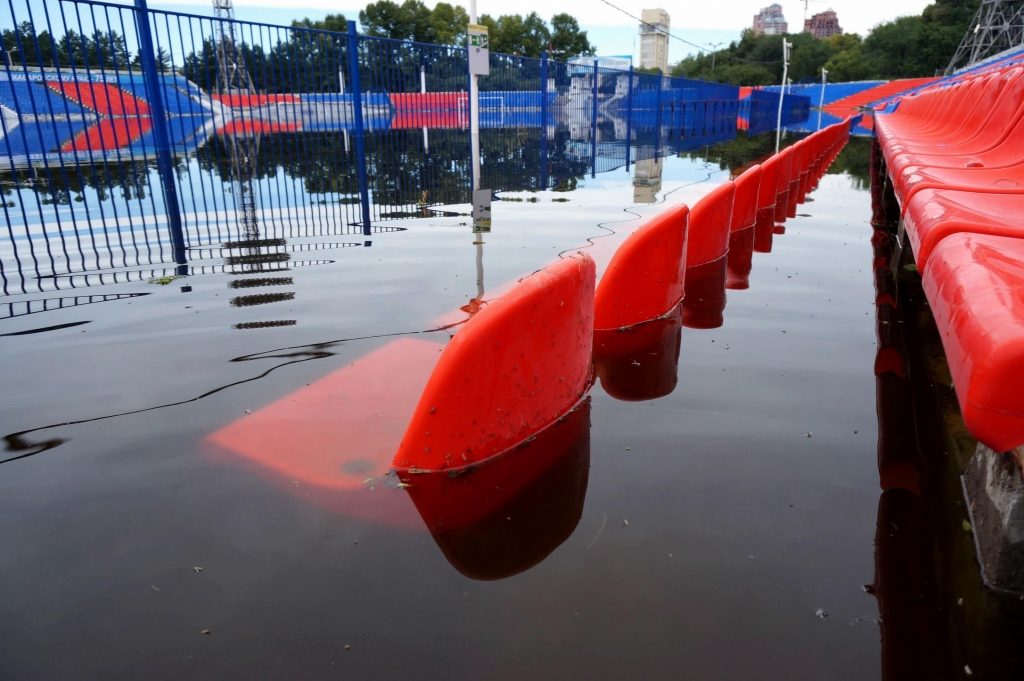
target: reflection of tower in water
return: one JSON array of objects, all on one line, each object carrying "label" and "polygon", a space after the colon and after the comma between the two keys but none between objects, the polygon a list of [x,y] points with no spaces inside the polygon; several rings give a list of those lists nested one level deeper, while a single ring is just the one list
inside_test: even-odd
[{"label": "reflection of tower in water", "polygon": [[[253,184],[258,156],[259,136],[252,125],[246,126],[244,119],[240,125],[234,125],[226,137],[230,163],[232,190],[234,196],[240,239],[222,244],[225,248],[236,253],[228,256],[225,261],[227,271],[238,274],[252,274],[287,271],[290,254],[283,249],[286,243],[283,238],[261,239]],[[254,88],[235,40],[232,0],[213,0],[214,12],[217,19],[218,88],[223,95],[252,93]],[[244,307],[292,300],[295,294],[291,292],[239,295],[231,299],[231,306]],[[234,279],[228,283],[231,289],[250,289],[293,284],[292,277],[257,277]],[[295,319],[238,323],[233,328],[246,329],[295,325]]]},{"label": "reflection of tower in water", "polygon": [[650,204],[655,202],[657,193],[661,190],[662,184],[663,157],[635,161],[633,182],[634,190],[634,203]]}]

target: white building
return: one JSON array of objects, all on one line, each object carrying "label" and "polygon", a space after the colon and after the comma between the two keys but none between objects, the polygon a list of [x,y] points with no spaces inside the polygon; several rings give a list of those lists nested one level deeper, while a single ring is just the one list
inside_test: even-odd
[{"label": "white building", "polygon": [[642,22],[639,28],[640,38],[640,67],[645,68],[659,68],[663,74],[668,74],[668,45],[670,25],[670,16],[664,9],[644,9],[641,15]]}]

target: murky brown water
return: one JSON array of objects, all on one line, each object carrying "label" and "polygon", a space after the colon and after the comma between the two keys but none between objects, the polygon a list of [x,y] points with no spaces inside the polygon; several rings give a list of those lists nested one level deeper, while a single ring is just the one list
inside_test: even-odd
[{"label": "murky brown water", "polygon": [[[288,272],[260,274],[273,289],[245,286],[246,278],[216,273],[168,283],[105,285],[99,294],[152,294],[6,319],[0,331],[10,333],[83,321],[79,326],[0,339],[0,375],[5,376],[0,427],[4,434],[71,422],[8,438],[0,480],[0,674],[5,679],[309,678],[822,679],[924,678],[884,669],[878,599],[864,586],[877,583],[876,541],[880,516],[875,317],[869,196],[864,180],[866,144],[856,139],[808,202],[774,239],[771,253],[754,253],[748,289],[728,291],[721,327],[679,332],[677,384],[664,398],[629,402],[613,399],[599,384],[591,391],[589,434],[574,435],[545,474],[464,533],[429,533],[403,489],[384,479],[360,492],[376,512],[327,498],[303,481],[285,484],[260,466],[210,449],[211,435],[294,397],[401,338],[443,347],[447,332],[420,333],[466,316],[457,310],[477,296],[477,256],[481,253],[485,289],[494,292],[570,250],[588,246],[603,263],[628,231],[665,205],[637,205],[625,170],[579,180],[574,191],[508,195],[540,200],[493,203],[494,230],[478,248],[464,216],[403,220],[405,231],[336,239],[332,250],[292,253]],[[729,174],[700,158],[666,158],[660,197],[668,204],[695,201]],[[1019,610],[998,621],[1020,633]],[[361,445],[355,434],[337,438],[347,452]],[[353,460],[352,476],[376,475]],[[293,261],[333,261],[297,268]],[[288,240],[289,247],[326,240]]]}]

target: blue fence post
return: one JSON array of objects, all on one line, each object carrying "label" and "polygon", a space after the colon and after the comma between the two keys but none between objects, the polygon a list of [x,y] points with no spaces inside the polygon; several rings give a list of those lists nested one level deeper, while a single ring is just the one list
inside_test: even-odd
[{"label": "blue fence post", "polygon": [[139,53],[150,110],[153,121],[153,130],[158,172],[167,213],[175,262],[179,265],[178,274],[186,274],[184,266],[187,265],[185,241],[167,128],[167,120],[163,99],[163,93],[157,69],[149,18],[149,13],[146,0],[134,0],[139,46]]},{"label": "blue fence post", "polygon": [[352,101],[357,170],[360,192],[361,215],[363,224],[363,235],[371,235],[370,209],[366,160],[359,66],[358,45],[359,38],[355,21],[348,21],[348,30],[347,34],[349,65],[349,77]]},{"label": "blue fence post", "polygon": [[592,115],[592,178],[596,178],[597,133],[598,99],[598,86],[599,70],[598,61],[595,57],[594,66],[593,100]]},{"label": "blue fence post", "polygon": [[540,106],[541,116],[541,183],[543,191],[547,189],[547,127],[546,122],[548,110],[547,99],[548,67],[548,51],[544,50],[542,54],[541,63],[541,102]]},{"label": "blue fence post", "polygon": [[633,91],[634,69],[632,63],[629,68],[629,76],[627,102],[627,133],[626,138],[627,142],[626,155],[626,164],[627,174],[630,165],[632,140],[631,130],[633,107]]},{"label": "blue fence post", "polygon": [[657,77],[658,79],[658,85],[656,93],[656,105],[654,157],[655,159],[659,158],[661,142],[661,127],[662,105],[662,91],[664,80],[659,69]]},{"label": "blue fence post", "polygon": [[683,137],[683,126],[685,101],[684,94],[684,80],[680,78],[677,79],[679,96],[678,101],[679,128],[678,129],[677,144],[681,146],[681,141]]}]

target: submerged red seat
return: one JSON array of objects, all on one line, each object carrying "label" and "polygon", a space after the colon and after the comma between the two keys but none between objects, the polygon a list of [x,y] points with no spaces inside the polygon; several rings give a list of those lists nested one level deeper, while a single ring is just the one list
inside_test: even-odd
[{"label": "submerged red seat", "polygon": [[792,146],[781,151],[778,155],[777,187],[774,214],[774,220],[777,222],[784,222],[787,216],[788,208],[789,185],[791,177],[793,164],[792,159],[793,153]]},{"label": "submerged red seat", "polygon": [[690,227],[687,241],[686,260],[687,268],[715,261],[725,256],[727,252],[734,198],[736,193],[735,182],[729,181],[717,187],[699,200],[690,211],[689,222]]},{"label": "submerged red seat", "polygon": [[808,150],[807,140],[802,140],[792,146],[792,154],[791,167],[787,200],[786,217],[789,218],[795,217],[796,207],[799,197],[804,160],[806,154]]},{"label": "submerged red seat", "polygon": [[636,230],[616,250],[597,288],[594,304],[596,329],[610,329],[626,327],[657,318],[675,308],[683,297],[689,214],[688,206],[679,205],[662,211]]},{"label": "submerged red seat", "polygon": [[774,155],[761,165],[761,178],[758,196],[754,235],[754,250],[758,252],[771,252],[772,234],[774,223],[774,209],[777,193],[779,162],[779,155]]},{"label": "submerged red seat", "polygon": [[755,224],[757,211],[762,172],[760,165],[754,165],[746,170],[734,181],[735,187],[735,193],[730,228],[733,232],[751,227]]},{"label": "submerged red seat", "polygon": [[935,248],[923,276],[923,285],[940,332],[965,424],[977,439],[997,451],[1006,451],[1024,444],[1024,338],[1024,240],[991,235],[960,233],[944,238]]},{"label": "submerged red seat", "polygon": [[752,266],[752,260],[755,226],[757,219],[759,200],[759,193],[762,183],[762,166],[754,165],[748,169],[735,180],[736,189],[731,222],[728,250],[726,287],[730,289],[744,289],[748,287],[748,279]]}]

